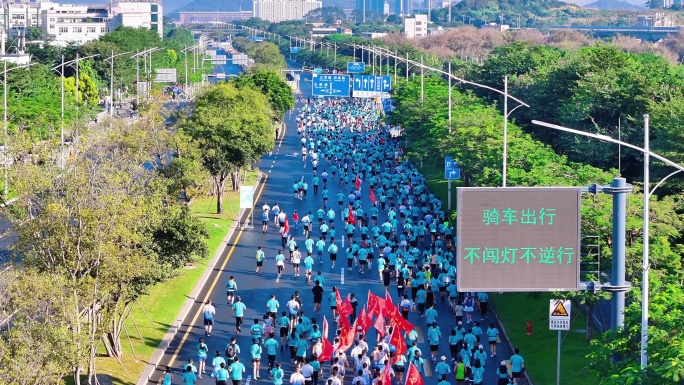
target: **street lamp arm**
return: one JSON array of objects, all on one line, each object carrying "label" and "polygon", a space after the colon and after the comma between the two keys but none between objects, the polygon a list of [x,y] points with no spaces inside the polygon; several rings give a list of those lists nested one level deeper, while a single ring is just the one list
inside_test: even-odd
[{"label": "street lamp arm", "polygon": [[39,63],[29,63],[31,64],[27,64],[14,67],[8,69],[1,72],[0,71],[0,75],[3,75],[16,69],[24,69],[32,66]]},{"label": "street lamp arm", "polygon": [[109,61],[114,59],[120,56],[121,56],[132,53],[132,51],[130,51],[128,52],[120,53],[116,55],[111,56],[104,59],[105,61],[109,62]]},{"label": "street lamp arm", "polygon": [[[508,111],[508,113],[505,118],[507,119],[512,113],[512,112],[518,108],[523,106],[523,104],[520,104],[518,105],[512,109]],[[509,98],[511,98],[510,96],[509,94]]]},{"label": "street lamp arm", "polygon": [[73,59],[69,61],[60,64],[50,69],[53,71],[57,71],[61,67],[65,66],[69,66],[77,62],[95,57],[99,56],[99,54],[96,54],[85,57],[81,57],[77,59]]},{"label": "street lamp arm", "polygon": [[[489,90],[507,97],[512,100],[524,106],[529,108],[530,106],[526,103],[519,99],[509,94],[507,96],[505,92],[489,86],[482,84],[466,80],[461,78],[442,70],[433,68],[412,60],[396,56],[393,52],[389,51],[389,53],[382,53],[387,54],[392,57],[396,60],[400,60],[406,62],[412,66],[419,66],[425,69],[442,74],[448,76],[452,79],[458,81],[462,83],[471,85]],[[373,47],[374,50],[377,47]]]},{"label": "street lamp arm", "polygon": [[134,55],[130,57],[130,59],[134,59],[139,56],[142,55],[146,55],[163,49],[164,48],[155,47],[153,48],[151,48],[144,51],[139,52]]},{"label": "street lamp arm", "polygon": [[678,169],[668,175],[659,181],[649,192],[648,196],[651,197],[656,189],[662,185],[665,181],[676,174],[683,171],[684,170]]},{"label": "street lamp arm", "polygon": [[574,129],[569,128],[545,122],[534,120],[532,120],[532,124],[550,128],[571,133],[582,136],[589,137],[621,145],[641,152],[659,160],[675,168],[680,171],[684,171],[684,166],[678,164],[658,154],[640,147],[612,138],[609,136],[600,134],[596,134]]}]

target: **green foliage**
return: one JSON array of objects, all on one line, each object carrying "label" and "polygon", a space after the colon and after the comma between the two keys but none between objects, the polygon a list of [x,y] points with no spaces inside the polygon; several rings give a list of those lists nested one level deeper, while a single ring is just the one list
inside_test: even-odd
[{"label": "green foliage", "polygon": [[[623,52],[613,46],[600,44],[573,52],[543,47],[534,47],[524,43],[516,43],[495,50],[485,62],[483,68],[469,73],[480,82],[501,89],[504,75],[509,75],[509,92],[527,102],[532,108],[515,111],[523,124],[543,116],[544,120],[579,129],[609,135],[630,143],[643,143],[643,114],[648,112],[661,130],[663,123],[677,123],[669,119],[677,109],[679,91],[684,85],[684,78],[681,66],[673,66],[660,57],[649,54],[635,54]],[[616,147],[598,141],[552,130],[528,126],[527,130],[573,161],[589,161],[592,165],[603,168],[614,167],[617,163]],[[629,178],[636,177],[640,172],[641,154],[629,150],[622,153],[622,174]],[[668,148],[673,146],[662,140],[653,143]],[[498,94],[486,94],[490,97],[500,98]],[[654,138],[658,136],[658,132],[654,130]]]},{"label": "green foliage", "polygon": [[338,7],[323,7],[310,11],[304,18],[307,23],[311,23],[318,22],[324,23],[328,25],[335,25],[337,21],[346,22],[347,16],[344,10]]},{"label": "green foliage", "polygon": [[223,209],[222,195],[227,177],[231,177],[233,190],[238,190],[241,182],[240,169],[248,166],[274,147],[275,131],[272,125],[273,115],[267,96],[249,88],[238,88],[231,82],[223,82],[213,87],[195,100],[195,105],[192,115],[180,124],[181,129],[188,135],[199,142],[203,164],[211,175],[214,182],[214,190],[217,197],[217,213],[222,213]]},{"label": "green foliage", "polygon": [[122,52],[137,51],[142,51],[150,48],[162,46],[162,40],[158,33],[149,29],[143,28],[136,28],[120,26],[113,31],[101,37],[100,40],[104,42],[109,42],[114,44],[119,47]]},{"label": "green foliage", "polygon": [[79,73],[78,93],[76,90],[76,77],[67,77],[64,82],[65,92],[71,95],[78,100],[79,103],[84,103],[88,105],[97,105],[99,95],[97,85],[87,73]]},{"label": "green foliage", "polygon": [[[684,291],[679,283],[654,279],[651,286],[650,307],[648,335],[649,339],[649,365],[644,371],[639,366],[641,319],[641,303],[637,300],[631,302],[625,311],[625,327],[617,331],[610,331],[603,334],[601,338],[592,342],[593,351],[588,356],[589,367],[599,376],[602,384],[680,384],[684,378],[684,347],[681,333],[684,327]],[[635,291],[634,299],[639,298],[638,291]],[[615,356],[619,356],[620,360],[611,360]]]},{"label": "green foliage", "polygon": [[260,42],[251,46],[247,51],[248,56],[255,61],[254,68],[255,71],[266,71],[271,70],[278,71],[286,68],[286,64],[285,59],[277,45],[269,42]]},{"label": "green foliage", "polygon": [[152,249],[158,254],[158,262],[162,269],[171,272],[190,263],[193,263],[207,255],[208,249],[205,241],[209,236],[203,223],[197,218],[190,214],[187,205],[180,206],[176,205],[171,207],[166,214],[159,225],[159,227],[152,232]]},{"label": "green foliage", "polygon": [[281,120],[285,117],[286,112],[294,108],[294,95],[290,86],[286,83],[281,74],[271,71],[260,71],[252,71],[239,77],[234,80],[235,84],[239,87],[248,87],[258,91],[266,95],[269,99],[270,105],[275,114],[274,116],[277,120]]},{"label": "green foliage", "polygon": [[289,36],[300,37],[305,38],[310,37],[310,32],[313,27],[301,20],[294,20],[290,21],[285,21],[277,23],[273,23],[268,26],[268,31],[274,33],[278,34],[282,36]]}]

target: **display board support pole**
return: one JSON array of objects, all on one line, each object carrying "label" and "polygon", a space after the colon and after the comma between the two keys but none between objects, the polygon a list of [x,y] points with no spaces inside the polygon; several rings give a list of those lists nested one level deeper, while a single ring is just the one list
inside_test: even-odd
[{"label": "display board support pole", "polygon": [[561,357],[561,344],[562,338],[560,329],[556,332],[558,333],[557,352],[557,374],[556,385],[560,385],[560,377]]},{"label": "display board support pole", "polygon": [[448,210],[451,210],[452,208],[452,180],[450,179],[448,179]]},{"label": "display board support pole", "polygon": [[625,178],[614,178],[612,184],[603,188],[603,192],[613,195],[613,218],[612,251],[613,258],[612,265],[612,275],[610,285],[604,285],[603,290],[608,291],[612,293],[611,314],[611,329],[616,330],[624,325],[625,296],[626,292],[630,290],[631,284],[626,281],[625,257],[626,227],[626,195],[631,192],[631,185],[627,185]]}]

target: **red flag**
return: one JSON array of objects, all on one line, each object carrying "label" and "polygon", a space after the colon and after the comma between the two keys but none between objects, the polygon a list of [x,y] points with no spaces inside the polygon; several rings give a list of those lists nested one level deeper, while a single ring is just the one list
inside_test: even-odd
[{"label": "red flag", "polygon": [[375,321],[373,326],[374,326],[380,335],[384,337],[385,331],[385,319],[384,314],[379,314]]},{"label": "red flag", "polygon": [[348,322],[342,324],[342,332],[340,336],[340,342],[338,348],[338,352],[339,350],[346,351],[351,347],[354,342],[355,337],[356,333],[357,323],[356,319],[353,325],[349,325],[349,321],[348,321],[347,317],[340,317]]},{"label": "red flag", "polygon": [[285,220],[283,228],[284,228],[284,234],[288,234],[290,229],[289,224],[287,217],[286,216]]},{"label": "red flag", "polygon": [[353,213],[351,209],[349,209],[349,212],[347,220],[350,224],[355,225],[356,223],[356,221],[353,215]]},{"label": "red flag", "polygon": [[327,337],[323,337],[325,338],[322,338],[323,347],[321,355],[317,357],[317,360],[322,363],[331,360],[332,358],[333,353],[334,349],[333,345],[328,341]]},{"label": "red flag", "polygon": [[370,188],[370,193],[369,197],[373,205],[377,204],[376,203],[376,197],[373,190],[371,189]]},{"label": "red flag", "polygon": [[361,327],[364,334],[367,333],[371,326],[372,322],[371,317],[367,314],[365,306],[360,312],[357,320],[358,322],[358,326],[360,326]]},{"label": "red flag", "polygon": [[341,315],[346,317],[352,314],[353,310],[350,299],[350,295],[349,293],[345,300],[338,305],[338,310],[340,314]]},{"label": "red flag", "polygon": [[406,381],[405,385],[423,385],[423,379],[418,370],[413,363],[409,363],[409,366],[406,377]]},{"label": "red flag", "polygon": [[390,337],[389,344],[396,348],[396,355],[397,359],[400,354],[405,354],[407,346],[405,341],[402,337],[399,328],[395,326]]},{"label": "red flag", "polygon": [[323,325],[322,337],[327,338],[328,334],[328,323],[326,317],[324,315]]},{"label": "red flag", "polygon": [[391,380],[391,368],[390,370],[391,365],[387,364],[384,369],[382,375],[381,379],[382,385],[392,385]]},{"label": "red flag", "polygon": [[361,189],[361,180],[358,174],[357,174],[355,182],[356,188],[357,191]]},{"label": "red flag", "polygon": [[350,330],[351,329],[351,325],[347,316],[344,316],[340,315],[339,320],[339,326],[343,334],[346,330]]},{"label": "red flag", "polygon": [[395,307],[385,312],[386,316],[390,319],[390,324],[404,332],[409,332],[414,329],[414,325],[409,322],[402,317],[398,309]]},{"label": "red flag", "polygon": [[383,313],[385,305],[385,300],[374,294],[369,290],[367,305],[368,303],[368,314],[373,315],[379,315]]},{"label": "red flag", "polygon": [[384,308],[385,314],[391,314],[389,313],[392,309],[396,309],[395,305],[393,303],[391,296],[388,291],[386,291],[385,302],[385,310]]}]

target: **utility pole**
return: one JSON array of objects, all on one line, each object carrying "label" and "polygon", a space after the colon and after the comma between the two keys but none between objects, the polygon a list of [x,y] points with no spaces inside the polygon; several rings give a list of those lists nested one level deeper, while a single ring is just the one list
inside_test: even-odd
[{"label": "utility pole", "polygon": [[77,111],[76,116],[78,122],[79,116],[79,111],[80,113],[79,104],[80,99],[79,90],[79,53],[77,53],[76,56],[76,64],[75,62],[76,68],[76,77],[75,81],[76,91],[76,107]]},{"label": "utility pole", "polygon": [[112,49],[110,60],[111,60],[110,67],[110,102],[109,100],[110,108],[110,117],[114,116],[113,115],[114,105],[114,94],[113,90],[114,84],[114,52]]}]

